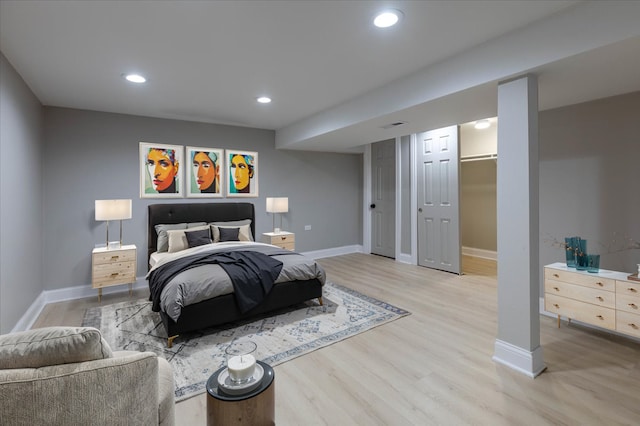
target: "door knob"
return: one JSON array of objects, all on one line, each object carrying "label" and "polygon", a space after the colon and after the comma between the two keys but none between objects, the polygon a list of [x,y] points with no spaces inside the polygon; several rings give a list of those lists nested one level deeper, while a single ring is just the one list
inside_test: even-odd
[{"label": "door knob", "polygon": [[423,211],[421,207],[420,209],[419,207],[418,212],[422,213],[422,211]]},{"label": "door knob", "polygon": [[373,209],[376,208],[376,204],[371,204],[370,207],[371,208]]}]

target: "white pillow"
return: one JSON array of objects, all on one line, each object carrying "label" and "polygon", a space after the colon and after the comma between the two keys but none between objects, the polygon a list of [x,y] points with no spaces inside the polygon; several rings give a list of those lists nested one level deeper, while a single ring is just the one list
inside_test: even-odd
[{"label": "white pillow", "polygon": [[168,252],[172,253],[184,250],[189,248],[188,241],[186,237],[185,232],[189,231],[194,231],[208,229],[207,225],[203,226],[191,227],[187,229],[171,230],[167,230],[168,240]]},{"label": "white pillow", "polygon": [[228,222],[223,224],[220,222],[211,224],[211,228],[213,236],[213,242],[215,243],[220,242],[220,233],[219,228],[238,228],[239,232],[238,237],[239,241],[254,241],[251,231],[250,220],[246,220],[250,223],[246,224],[241,224],[242,221],[237,221],[235,225],[233,222]]}]

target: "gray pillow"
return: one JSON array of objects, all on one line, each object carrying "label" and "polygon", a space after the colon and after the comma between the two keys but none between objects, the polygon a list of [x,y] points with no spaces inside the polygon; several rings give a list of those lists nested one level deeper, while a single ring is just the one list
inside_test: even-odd
[{"label": "gray pillow", "polygon": [[187,228],[187,223],[180,223],[178,224],[160,224],[155,226],[157,234],[157,252],[168,252],[168,237],[167,230],[178,230]]},{"label": "gray pillow", "polygon": [[178,230],[191,228],[206,225],[206,222],[195,222],[193,223],[165,224],[161,224],[154,226],[157,234],[157,252],[167,252],[169,247],[167,230]]},{"label": "gray pillow", "polygon": [[188,243],[188,247],[190,248],[208,244],[212,243],[212,240],[210,236],[210,228],[209,227],[199,230],[189,231],[185,231],[185,235]]},{"label": "gray pillow", "polygon": [[211,225],[213,240],[215,243],[220,241],[219,229],[222,227],[239,227],[239,241],[254,241],[250,226],[251,224],[251,219],[246,219],[244,220],[231,221],[223,222],[212,222],[208,224]]},{"label": "gray pillow", "polygon": [[238,234],[239,236],[239,228],[221,228],[223,227],[219,228],[220,238],[219,242],[232,241],[239,241]]}]

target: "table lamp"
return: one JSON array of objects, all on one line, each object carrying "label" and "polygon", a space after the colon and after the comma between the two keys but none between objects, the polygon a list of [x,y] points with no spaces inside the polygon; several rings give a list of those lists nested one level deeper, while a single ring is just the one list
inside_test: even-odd
[{"label": "table lamp", "polygon": [[273,213],[273,223],[274,233],[280,233],[282,224],[282,217],[280,214],[280,227],[276,228],[275,225],[275,213],[284,213],[288,212],[288,197],[267,197],[266,200],[266,211],[269,213]]},{"label": "table lamp", "polygon": [[107,248],[113,248],[109,246],[109,220],[120,220],[120,237],[117,248],[122,247],[122,220],[127,219],[131,219],[132,215],[132,199],[122,199],[118,200],[95,200],[95,221],[106,221],[107,225],[106,244]]}]

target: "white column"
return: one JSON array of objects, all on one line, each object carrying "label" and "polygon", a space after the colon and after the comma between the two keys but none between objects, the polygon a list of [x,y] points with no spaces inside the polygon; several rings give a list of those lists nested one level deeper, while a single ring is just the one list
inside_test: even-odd
[{"label": "white column", "polygon": [[497,192],[498,304],[498,334],[495,344],[494,361],[504,364],[531,377],[535,377],[545,369],[540,341],[539,295],[539,193],[538,136],[538,89],[537,78],[531,74],[498,84],[498,147]]}]

